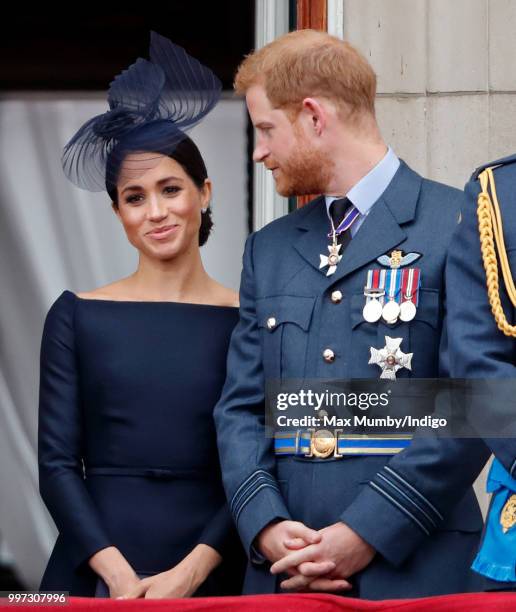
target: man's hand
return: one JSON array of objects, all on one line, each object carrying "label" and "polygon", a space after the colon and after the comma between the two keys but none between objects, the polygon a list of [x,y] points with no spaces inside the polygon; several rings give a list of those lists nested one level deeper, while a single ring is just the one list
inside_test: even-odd
[{"label": "man's hand", "polygon": [[287,520],[271,523],[264,528],[258,535],[256,539],[258,549],[272,564],[291,552],[290,548],[294,548],[298,549],[310,544],[315,544],[321,541],[321,536],[318,531],[309,528],[300,522]]},{"label": "man's hand", "polygon": [[[257,538],[257,546],[260,552],[272,563],[276,565],[282,559],[289,558],[293,550],[300,552],[308,546],[314,546],[321,542],[323,533],[309,528],[300,522],[285,520],[269,524],[260,532]],[[312,588],[309,582],[315,578],[317,583],[314,590],[336,591],[352,588],[347,581],[341,579],[333,580],[327,576],[336,568],[334,561],[330,560],[323,560],[319,562],[313,561],[304,568],[303,584],[299,588]],[[289,564],[288,568],[283,571],[294,577],[298,575],[298,568]]]},{"label": "man's hand", "polygon": [[[307,588],[311,590],[326,590],[328,578],[334,581],[346,579],[367,566],[372,560],[376,553],[375,549],[344,523],[340,522],[318,531],[321,538],[319,542],[312,543],[300,549],[292,551],[281,559],[276,561],[271,568],[271,573],[276,574],[284,572],[291,574],[291,578],[283,581],[280,586],[284,589],[297,590]],[[318,571],[326,563],[332,562],[335,569],[323,572],[329,575],[314,580],[314,576],[323,573]],[[297,570],[297,575],[292,575],[292,570]]]}]

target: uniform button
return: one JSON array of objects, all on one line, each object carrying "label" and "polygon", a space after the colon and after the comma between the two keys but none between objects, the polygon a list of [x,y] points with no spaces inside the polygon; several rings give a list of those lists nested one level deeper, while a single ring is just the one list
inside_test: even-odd
[{"label": "uniform button", "polygon": [[335,354],[331,349],[327,348],[323,351],[322,355],[325,362],[330,363],[334,362],[335,358]]},{"label": "uniform button", "polygon": [[267,320],[267,328],[271,331],[276,327],[277,323],[275,318],[273,317],[269,317]]},{"label": "uniform button", "polygon": [[335,304],[341,303],[343,295],[341,291],[340,290],[336,290],[331,293],[331,301]]}]

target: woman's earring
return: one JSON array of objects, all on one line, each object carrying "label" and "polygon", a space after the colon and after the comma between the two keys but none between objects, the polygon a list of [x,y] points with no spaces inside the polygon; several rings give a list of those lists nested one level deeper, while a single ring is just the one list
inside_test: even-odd
[{"label": "woman's earring", "polygon": [[201,213],[204,214],[207,212],[208,208],[209,207],[203,207],[205,208],[201,208]]}]

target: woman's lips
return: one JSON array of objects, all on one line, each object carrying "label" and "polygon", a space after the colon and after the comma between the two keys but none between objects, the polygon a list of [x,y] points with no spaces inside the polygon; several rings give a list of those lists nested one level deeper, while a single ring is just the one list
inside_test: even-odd
[{"label": "woman's lips", "polygon": [[155,240],[162,240],[166,238],[174,232],[179,226],[177,225],[173,225],[169,226],[164,227],[166,228],[157,229],[147,233],[147,236]]}]

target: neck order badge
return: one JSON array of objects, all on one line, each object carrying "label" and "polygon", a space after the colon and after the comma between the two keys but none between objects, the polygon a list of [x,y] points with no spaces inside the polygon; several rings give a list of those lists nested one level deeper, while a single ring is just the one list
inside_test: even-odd
[{"label": "neck order badge", "polygon": [[[328,235],[332,240],[332,244],[328,245],[329,256],[320,253],[320,260],[319,269],[329,266],[325,276],[329,276],[335,273],[338,264],[342,258],[340,252],[343,244],[338,244],[337,238],[352,227],[353,223],[360,217],[360,212],[350,203],[350,207],[336,229],[333,218],[330,219],[331,223],[331,230]],[[343,200],[337,200],[331,204],[333,205],[337,203],[343,202],[347,200],[345,197]]]}]

